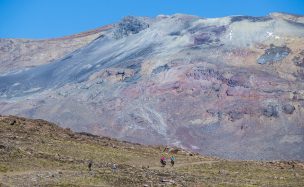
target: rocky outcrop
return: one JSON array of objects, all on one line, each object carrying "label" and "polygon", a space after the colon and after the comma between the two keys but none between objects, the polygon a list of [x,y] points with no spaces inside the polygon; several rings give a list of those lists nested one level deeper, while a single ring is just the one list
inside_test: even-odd
[{"label": "rocky outcrop", "polygon": [[283,59],[288,56],[288,54],[292,51],[287,47],[285,46],[281,47],[271,46],[270,48],[266,49],[264,54],[262,56],[261,55],[257,61],[260,64],[264,64],[268,63],[281,61]]},{"label": "rocky outcrop", "polygon": [[272,105],[268,105],[267,107],[263,109],[263,115],[267,116],[268,117],[278,117],[278,114],[277,107]]},{"label": "rocky outcrop", "polygon": [[132,34],[136,34],[143,30],[144,30],[149,27],[149,24],[144,21],[144,18],[137,18],[132,16],[128,16],[124,18],[123,19],[120,23],[119,22],[116,26],[113,33],[114,38],[118,39]]},{"label": "rocky outcrop", "polygon": [[285,113],[288,114],[293,114],[294,110],[295,112],[295,107],[293,105],[289,104],[285,104],[282,108]]}]

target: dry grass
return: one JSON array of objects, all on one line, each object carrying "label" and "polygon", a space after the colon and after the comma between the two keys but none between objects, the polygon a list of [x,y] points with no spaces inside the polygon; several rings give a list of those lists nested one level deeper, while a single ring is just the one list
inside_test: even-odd
[{"label": "dry grass", "polygon": [[[124,142],[120,142],[112,139],[76,134],[68,130],[60,128],[52,124],[42,121],[26,120],[22,118],[9,117],[11,118],[0,118],[0,133],[1,137],[0,142],[0,184],[4,185],[19,186],[26,185],[31,186],[36,185],[47,186],[141,186],[144,184],[150,185],[215,186],[304,186],[304,171],[303,164],[298,162],[264,162],[242,161],[230,161],[204,157],[200,155],[195,155],[191,156],[185,151],[180,150],[176,157],[176,164],[173,168],[169,167],[163,168],[159,167],[159,158],[162,153],[162,147],[157,147],[145,146]],[[93,160],[93,170],[89,172],[87,166],[89,160]],[[113,163],[118,164],[118,170],[114,173],[111,168]],[[175,184],[168,182],[160,182],[164,179],[169,180],[173,180]],[[17,121],[13,125],[9,125],[13,120]]]}]

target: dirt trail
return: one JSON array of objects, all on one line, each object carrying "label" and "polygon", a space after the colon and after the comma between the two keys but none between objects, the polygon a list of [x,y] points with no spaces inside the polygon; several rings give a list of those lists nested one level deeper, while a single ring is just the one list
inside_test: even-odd
[{"label": "dirt trail", "polygon": [[[220,162],[218,161],[198,161],[198,162],[182,163],[175,164],[173,168],[177,168],[191,165],[195,165],[206,164],[210,164]],[[154,167],[150,167],[150,169],[158,169],[163,168],[165,167],[157,166],[152,166]],[[171,168],[170,163],[168,163],[168,165],[164,168],[168,167]]]},{"label": "dirt trail", "polygon": [[[12,177],[10,176],[24,175],[28,175],[40,173],[48,173],[48,174],[52,173],[56,173],[60,172],[69,173],[78,172],[80,171],[66,170],[29,170],[27,171],[20,171],[12,172],[0,173],[0,179],[1,179],[5,176]],[[192,165],[209,164],[215,163],[220,161],[197,161],[199,162],[181,163],[175,164],[173,168],[177,168]],[[163,169],[163,167],[159,166],[153,166],[148,169]],[[169,164],[164,168],[171,168],[170,164]]]},{"label": "dirt trail", "polygon": [[75,172],[71,170],[28,170],[26,171],[18,171],[12,172],[0,173],[0,177],[7,176],[25,175],[40,173],[51,173],[66,172]]}]

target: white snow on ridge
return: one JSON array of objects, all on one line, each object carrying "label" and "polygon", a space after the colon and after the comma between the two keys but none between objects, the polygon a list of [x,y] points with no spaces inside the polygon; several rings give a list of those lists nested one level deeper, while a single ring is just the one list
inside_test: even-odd
[{"label": "white snow on ridge", "polygon": [[41,89],[41,87],[34,87],[36,88],[32,88],[28,90],[23,91],[23,93],[28,93],[37,91]]},{"label": "white snow on ridge", "polygon": [[230,30],[229,37],[230,40],[232,40],[232,30]]}]

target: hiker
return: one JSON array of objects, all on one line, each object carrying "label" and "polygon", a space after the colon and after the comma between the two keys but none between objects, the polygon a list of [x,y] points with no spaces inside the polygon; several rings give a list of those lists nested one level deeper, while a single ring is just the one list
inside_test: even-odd
[{"label": "hiker", "polygon": [[163,155],[160,160],[160,162],[162,165],[162,167],[165,167],[166,163],[166,159]]},{"label": "hiker", "polygon": [[173,167],[175,162],[175,157],[172,155],[170,159],[171,159],[171,167]]},{"label": "hiker", "polygon": [[88,163],[88,168],[90,172],[92,169],[91,170],[92,166],[93,163],[91,159]]},{"label": "hiker", "polygon": [[117,165],[115,163],[112,165],[112,169],[113,173],[116,172],[117,168]]}]

